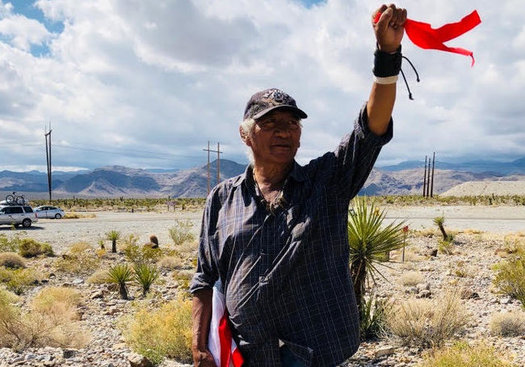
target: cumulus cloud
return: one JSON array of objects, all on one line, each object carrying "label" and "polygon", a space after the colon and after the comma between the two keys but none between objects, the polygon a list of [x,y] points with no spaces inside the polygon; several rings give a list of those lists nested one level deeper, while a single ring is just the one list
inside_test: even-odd
[{"label": "cumulus cloud", "polygon": [[[297,0],[197,0],[149,1],[99,0],[76,2],[65,0],[39,0],[34,3],[49,21],[64,23],[61,34],[51,34],[40,21],[18,14],[8,3],[0,3],[0,93],[0,145],[23,141],[28,148],[16,155],[7,150],[0,153],[9,161],[16,159],[19,166],[36,166],[42,161],[43,125],[51,120],[57,144],[54,158],[57,164],[66,167],[96,167],[107,164],[121,164],[134,167],[181,167],[204,163],[207,155],[202,151],[208,141],[220,142],[225,158],[245,161],[245,149],[238,136],[237,128],[247,99],[257,90],[276,86],[288,91],[309,115],[304,124],[302,145],[298,158],[303,163],[336,146],[340,137],[351,129],[358,110],[367,99],[371,83],[372,55],[375,43],[369,20],[375,5],[367,1],[329,0],[307,8]],[[443,157],[510,158],[524,156],[522,118],[525,112],[520,94],[525,84],[525,30],[516,11],[519,7],[517,0],[497,4],[484,0],[471,5],[447,0],[419,2],[403,1],[398,5],[408,7],[409,17],[439,26],[447,22],[457,21],[477,7],[483,23],[472,31],[448,44],[475,50],[476,64],[472,69],[468,58],[453,54],[418,49],[406,39],[402,47],[420,73],[422,81],[418,84],[409,66],[403,66],[416,101],[409,101],[404,84],[399,82],[395,114],[395,138],[381,154],[380,159],[389,162],[421,158],[435,150]],[[49,49],[47,56],[35,56],[30,52],[33,44],[45,44]]]}]

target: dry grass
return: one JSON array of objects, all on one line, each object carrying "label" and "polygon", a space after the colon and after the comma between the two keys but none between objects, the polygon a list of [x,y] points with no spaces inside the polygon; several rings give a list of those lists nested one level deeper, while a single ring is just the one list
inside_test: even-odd
[{"label": "dry grass", "polygon": [[437,350],[432,351],[425,359],[419,367],[509,367],[516,366],[507,361],[494,350],[494,348],[484,343],[478,343],[473,346],[468,345],[465,341],[456,343],[452,346]]},{"label": "dry grass", "polygon": [[525,313],[520,311],[514,312],[506,312],[494,314],[491,319],[489,326],[491,334],[494,335],[505,336],[503,337],[525,336]]},{"label": "dry grass", "polygon": [[401,285],[406,286],[414,286],[416,285],[424,282],[424,276],[420,273],[416,271],[411,271],[402,274],[399,280]]},{"label": "dry grass", "polygon": [[166,357],[173,358],[180,362],[187,363],[192,362],[191,351],[192,328],[191,313],[192,303],[188,300],[178,299],[164,305],[158,309],[151,309],[147,307],[140,307],[132,317],[123,318],[120,323],[124,338],[134,351],[145,356],[156,364],[160,363]]},{"label": "dry grass", "polygon": [[173,270],[180,269],[184,266],[183,261],[180,257],[176,256],[163,256],[157,263],[157,264],[160,269],[167,270]]},{"label": "dry grass", "polygon": [[96,216],[96,214],[92,213],[87,213],[67,212],[63,218],[64,219],[82,219],[95,218]]},{"label": "dry grass", "polygon": [[467,313],[461,305],[460,297],[451,293],[437,300],[417,299],[411,299],[400,303],[397,307],[393,307],[387,315],[387,325],[390,332],[401,339],[402,343],[406,345],[413,345],[425,347],[441,346],[447,340],[452,338],[463,330],[468,321]]},{"label": "dry grass", "polygon": [[77,296],[71,291],[65,291],[59,288],[42,289],[31,303],[30,308],[27,312],[23,312],[0,293],[0,347],[6,347],[21,350],[30,347],[66,347],[81,348],[85,346],[90,338],[86,330],[82,330],[76,320],[78,316],[75,305]]},{"label": "dry grass", "polygon": [[79,242],[72,245],[69,249],[66,254],[62,255],[62,258],[55,262],[55,267],[58,271],[73,274],[85,274],[93,271],[100,265],[100,260],[94,248],[93,248],[87,243],[83,242]]},{"label": "dry grass", "polygon": [[4,253],[0,253],[0,266],[1,266],[12,269],[24,268],[26,267],[24,258],[17,254],[18,253],[10,252],[2,252]]},{"label": "dry grass", "polygon": [[24,293],[24,291],[38,283],[41,278],[41,274],[30,268],[11,269],[0,267],[0,283],[3,283],[8,290],[18,295]]},{"label": "dry grass", "polygon": [[91,275],[87,278],[86,282],[90,284],[105,284],[111,282],[108,278],[107,269],[98,269]]}]

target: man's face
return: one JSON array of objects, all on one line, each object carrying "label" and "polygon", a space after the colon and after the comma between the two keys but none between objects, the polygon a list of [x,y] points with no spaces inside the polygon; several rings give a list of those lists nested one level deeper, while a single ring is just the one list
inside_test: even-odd
[{"label": "man's face", "polygon": [[292,162],[300,145],[301,127],[300,120],[294,113],[284,110],[274,110],[257,120],[254,129],[252,136],[245,139],[245,143],[252,149],[256,164],[287,164]]}]

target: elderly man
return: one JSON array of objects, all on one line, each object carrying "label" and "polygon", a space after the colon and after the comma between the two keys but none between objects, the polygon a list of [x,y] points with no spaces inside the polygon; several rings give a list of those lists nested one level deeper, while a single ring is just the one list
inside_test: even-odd
[{"label": "elderly man", "polygon": [[195,365],[214,366],[214,361],[207,347],[211,311],[212,287],[218,279],[222,283],[232,334],[243,356],[246,366],[335,366],[354,354],[359,344],[359,319],[349,269],[349,250],[347,236],[348,204],[364,184],[382,147],[393,136],[391,115],[395,101],[397,76],[401,66],[401,45],[406,17],[406,10],[384,5],[373,14],[372,21],[377,43],[374,67],[374,81],[369,98],[356,120],[353,132],[344,138],[334,152],[327,153],[304,166],[297,164],[294,158],[299,147],[302,127],[301,120],[307,117],[291,96],[277,89],[269,89],[254,94],[247,104],[240,130],[241,139],[251,150],[253,161],[242,175],[225,181],[216,186],[208,197],[203,219],[197,271],[189,288],[194,295],[193,312],[194,325],[193,354]]}]

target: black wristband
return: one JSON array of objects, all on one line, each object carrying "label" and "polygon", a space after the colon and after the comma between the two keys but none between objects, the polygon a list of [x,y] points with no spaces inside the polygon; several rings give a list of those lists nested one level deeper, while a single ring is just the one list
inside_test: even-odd
[{"label": "black wristband", "polygon": [[401,44],[398,49],[393,53],[389,53],[381,51],[377,47],[374,53],[374,63],[373,74],[377,77],[388,77],[398,75],[401,69],[402,59]]}]

